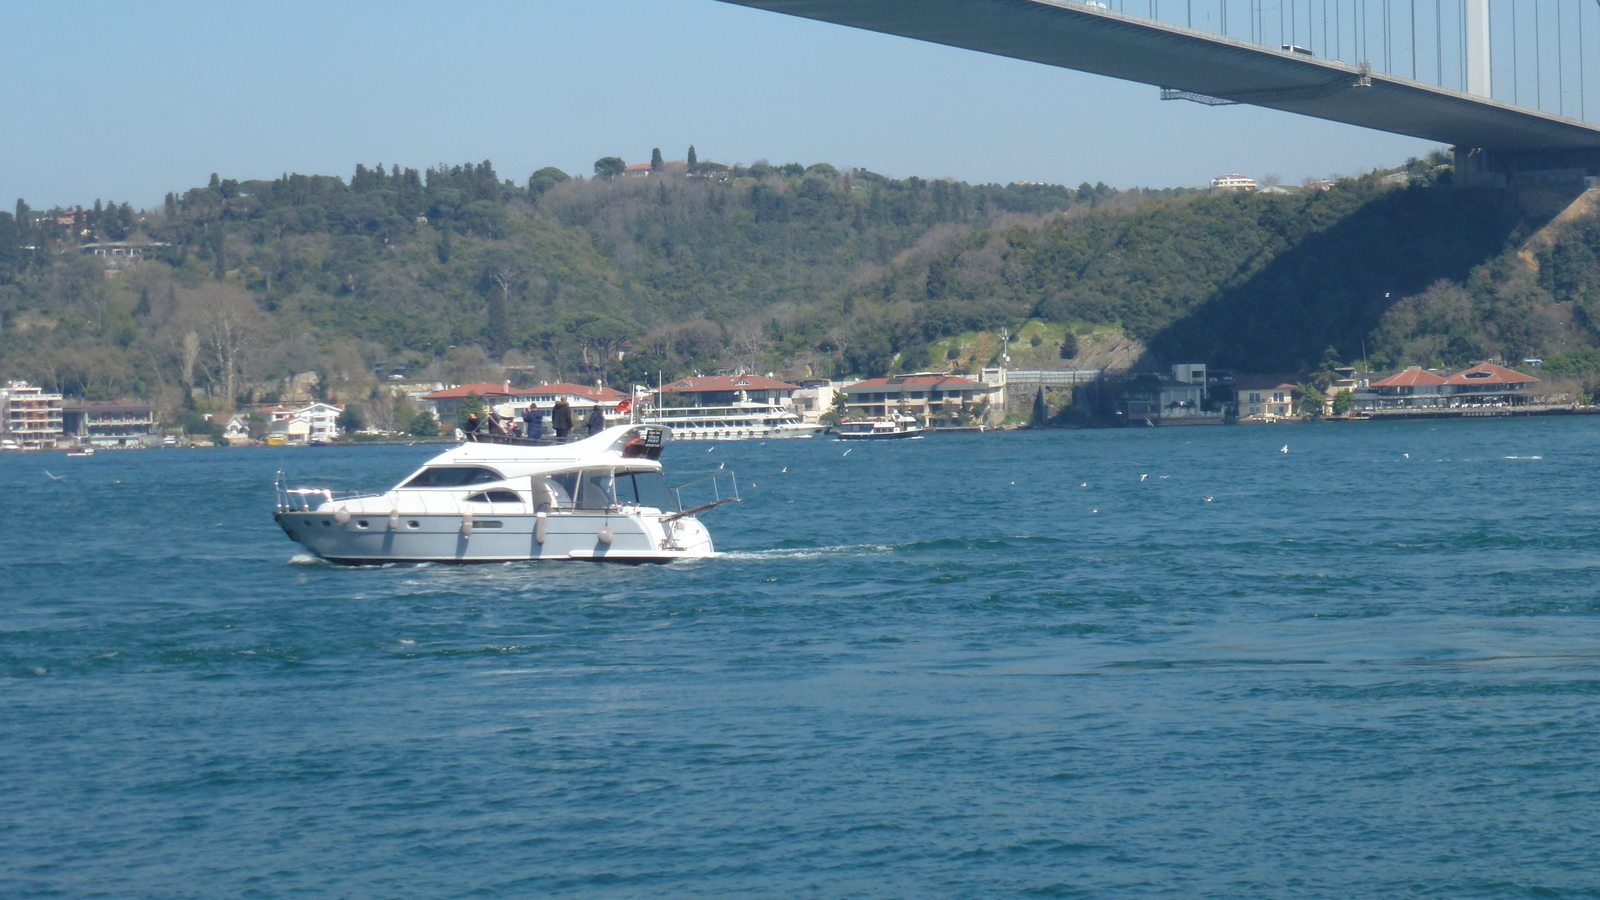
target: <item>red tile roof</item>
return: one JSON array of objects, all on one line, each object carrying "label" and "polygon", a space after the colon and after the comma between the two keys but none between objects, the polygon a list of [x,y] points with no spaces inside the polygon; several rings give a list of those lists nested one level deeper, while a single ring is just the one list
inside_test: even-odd
[{"label": "red tile roof", "polygon": [[1416,386],[1435,386],[1447,384],[1447,379],[1417,367],[1411,367],[1405,370],[1381,380],[1371,384],[1373,388]]},{"label": "red tile roof", "polygon": [[663,391],[679,393],[703,393],[714,392],[799,390],[801,386],[758,375],[749,374],[745,375],[715,376],[698,376],[681,379],[666,385]]},{"label": "red tile roof", "polygon": [[444,399],[463,399],[472,394],[477,394],[480,398],[491,395],[500,396],[508,396],[506,386],[502,383],[477,383],[466,384],[425,395],[425,399],[435,400]]},{"label": "red tile roof", "polygon": [[984,383],[957,376],[943,375],[907,375],[869,379],[847,386],[844,390],[848,392],[885,390],[889,389],[962,390],[988,387]]},{"label": "red tile roof", "polygon": [[1539,383],[1538,379],[1495,364],[1484,363],[1449,376],[1447,383],[1454,385],[1487,384],[1520,384]]},{"label": "red tile roof", "polygon": [[583,397],[599,402],[614,402],[626,398],[626,394],[607,387],[587,386],[569,383],[556,383],[524,388],[508,388],[502,383],[479,383],[463,385],[435,392],[425,395],[425,399],[433,400],[450,399],[464,399],[470,394],[477,394],[480,398],[491,399],[501,402],[507,399],[514,400],[557,395],[571,395]]},{"label": "red tile roof", "polygon": [[606,387],[586,386],[569,383],[553,383],[534,387],[512,389],[511,395],[517,397],[538,397],[569,394],[588,398],[600,402],[611,402],[623,400],[627,395],[622,392]]}]

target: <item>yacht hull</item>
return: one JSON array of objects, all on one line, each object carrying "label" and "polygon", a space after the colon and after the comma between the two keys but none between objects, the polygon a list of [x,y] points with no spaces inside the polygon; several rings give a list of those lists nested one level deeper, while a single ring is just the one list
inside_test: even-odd
[{"label": "yacht hull", "polygon": [[664,523],[659,516],[579,511],[546,515],[541,529],[539,515],[478,515],[469,521],[461,515],[349,515],[343,523],[337,513],[279,511],[274,518],[289,537],[319,557],[338,564],[361,565],[388,563],[479,563],[544,560],[581,560],[644,563],[714,556],[710,535],[698,520],[687,517]]}]

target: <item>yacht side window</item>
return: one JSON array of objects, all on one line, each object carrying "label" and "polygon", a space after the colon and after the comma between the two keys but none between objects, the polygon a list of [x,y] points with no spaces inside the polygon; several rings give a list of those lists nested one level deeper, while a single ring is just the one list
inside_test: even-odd
[{"label": "yacht side window", "polygon": [[554,508],[572,508],[574,504],[573,500],[578,488],[579,472],[565,472],[550,475],[545,478],[545,483],[554,499]]},{"label": "yacht side window", "polygon": [[408,488],[443,487],[457,487],[494,482],[504,480],[500,474],[487,468],[467,466],[463,467],[427,467],[402,486]]},{"label": "yacht side window", "polygon": [[507,490],[492,490],[489,491],[471,494],[466,498],[467,502],[504,503],[521,503],[522,499],[517,493]]}]

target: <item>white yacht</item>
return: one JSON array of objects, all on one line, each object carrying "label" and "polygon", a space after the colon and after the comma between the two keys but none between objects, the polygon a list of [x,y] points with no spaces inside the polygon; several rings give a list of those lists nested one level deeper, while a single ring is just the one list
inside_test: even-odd
[{"label": "white yacht", "polygon": [[844,421],[833,427],[833,434],[840,440],[874,440],[921,439],[924,430],[911,415],[893,414],[888,416],[871,419]]},{"label": "white yacht", "polygon": [[[658,460],[669,433],[661,427],[624,424],[583,439],[562,443],[470,434],[468,442],[438,455],[387,493],[344,497],[324,488],[285,488],[280,472],[276,520],[288,536],[320,557],[336,563],[355,565],[395,562],[490,562],[551,559],[570,559],[653,562],[713,556],[711,536],[695,514],[739,499],[731,472],[670,489]],[[705,503],[684,509],[684,489],[697,488]]]},{"label": "white yacht", "polygon": [[773,402],[739,401],[725,406],[659,407],[646,412],[641,419],[646,424],[670,427],[673,440],[733,440],[799,438],[815,437],[825,426],[806,422],[791,409]]}]

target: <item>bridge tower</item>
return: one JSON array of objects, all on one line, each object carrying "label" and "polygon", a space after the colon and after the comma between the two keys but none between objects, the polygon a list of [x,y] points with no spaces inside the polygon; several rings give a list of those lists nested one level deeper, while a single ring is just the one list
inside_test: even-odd
[{"label": "bridge tower", "polygon": [[1490,54],[1490,33],[1489,0],[1467,0],[1466,13],[1467,92],[1477,96],[1492,97]]}]

